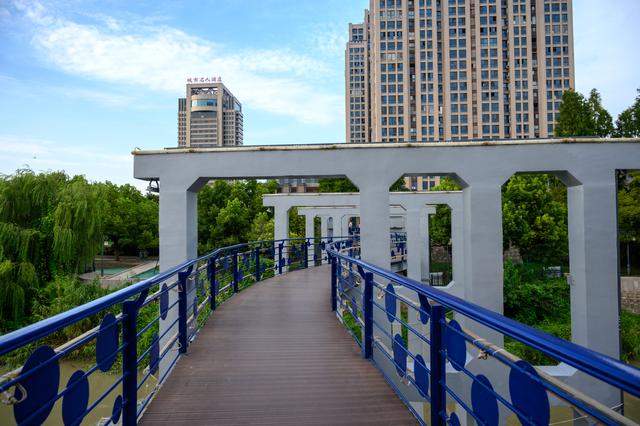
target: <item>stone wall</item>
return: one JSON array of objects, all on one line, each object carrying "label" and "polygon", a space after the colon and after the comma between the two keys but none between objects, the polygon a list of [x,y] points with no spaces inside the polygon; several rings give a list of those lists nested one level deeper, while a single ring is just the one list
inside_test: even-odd
[{"label": "stone wall", "polygon": [[640,315],[640,277],[621,277],[621,308]]}]

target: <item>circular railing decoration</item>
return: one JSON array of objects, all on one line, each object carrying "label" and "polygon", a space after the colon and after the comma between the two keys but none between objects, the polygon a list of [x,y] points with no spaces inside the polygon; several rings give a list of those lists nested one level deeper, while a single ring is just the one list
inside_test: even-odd
[{"label": "circular railing decoration", "polygon": [[101,322],[96,340],[96,362],[99,369],[104,372],[108,371],[114,363],[118,355],[119,329],[116,318],[113,314],[109,313],[104,316]]},{"label": "circular railing decoration", "polygon": [[[54,399],[58,392],[60,376],[60,371],[58,360],[54,360],[19,382],[20,386],[15,386],[14,397],[19,402],[14,405],[14,418],[18,424],[40,424],[44,422],[49,415],[54,405]],[[28,372],[37,368],[55,356],[55,351],[49,346],[40,346],[28,358],[21,371],[23,375]],[[37,410],[41,410],[37,415],[32,416]],[[22,389],[27,393],[23,394]]]},{"label": "circular railing decoration", "polygon": [[456,413],[451,413],[448,420],[450,426],[460,426],[460,421]]},{"label": "circular railing decoration", "polygon": [[390,283],[386,286],[385,299],[385,308],[387,316],[389,322],[394,322],[396,315],[396,307],[397,309],[395,290],[392,284]]},{"label": "circular railing decoration", "polygon": [[160,301],[160,316],[162,320],[165,320],[167,316],[168,312],[169,300],[169,296],[166,283],[163,283],[162,288],[161,286]]},{"label": "circular railing decoration", "polygon": [[62,405],[62,417],[64,425],[70,425],[79,424],[87,407],[89,399],[89,383],[84,371],[82,370],[76,370],[68,381],[66,386],[67,390],[63,398]]},{"label": "circular railing decoration", "polygon": [[419,390],[425,398],[428,396],[429,383],[429,379],[425,361],[421,355],[416,355],[414,365],[414,374],[416,385]]},{"label": "circular railing decoration", "polygon": [[471,389],[471,394],[472,406],[474,414],[479,417],[484,424],[489,426],[498,425],[499,415],[497,399],[492,386],[488,378],[483,375],[478,375],[473,382]]},{"label": "circular railing decoration", "polygon": [[122,409],[122,396],[118,395],[115,399],[113,404],[111,420],[112,424],[118,424],[121,415]]},{"label": "circular railing decoration", "polygon": [[407,353],[405,345],[401,335],[397,333],[394,338],[392,347],[393,351],[393,356],[397,373],[400,377],[404,377],[406,373],[407,359]]},{"label": "circular railing decoration", "polygon": [[431,310],[431,306],[429,302],[427,297],[421,294],[418,294],[418,295],[420,306],[421,311],[419,312],[420,320],[423,324],[427,324],[430,316]]},{"label": "circular railing decoration", "polygon": [[447,354],[451,364],[456,371],[461,371],[466,362],[466,343],[462,334],[462,330],[460,325],[457,321],[453,320],[448,323],[448,325],[445,330],[445,338]]},{"label": "circular railing decoration", "polygon": [[550,418],[550,407],[547,392],[543,385],[536,378],[540,378],[535,368],[525,361],[521,360],[516,362],[516,366],[525,371],[512,367],[509,376],[509,387],[512,403],[517,409],[529,418],[525,418],[518,416],[522,424],[526,424],[532,422],[536,424],[549,424]]},{"label": "circular railing decoration", "polygon": [[158,370],[159,362],[159,340],[158,335],[156,332],[152,337],[149,365],[150,373],[152,374],[156,374]]}]

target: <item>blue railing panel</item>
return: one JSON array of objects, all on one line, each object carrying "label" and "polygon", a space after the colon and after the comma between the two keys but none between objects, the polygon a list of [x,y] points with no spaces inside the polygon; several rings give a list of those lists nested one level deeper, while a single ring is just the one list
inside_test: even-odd
[{"label": "blue railing panel", "polygon": [[[620,413],[586,394],[596,389],[617,398],[621,391],[640,397],[640,370],[612,358],[532,328],[432,287],[360,260],[359,251],[342,240],[330,244],[328,250],[332,265],[332,296],[335,300],[337,314],[361,347],[363,356],[372,360],[421,423],[426,424],[460,424],[461,413],[480,424],[503,424],[510,416],[524,424],[548,424],[551,417],[550,396],[575,410],[587,419],[605,424],[635,424]],[[509,337],[576,369],[593,383],[578,390],[509,353],[480,335]],[[428,405],[430,417],[426,418],[415,407],[415,403]],[[359,330],[358,326],[367,327],[368,320],[372,322],[371,332]],[[369,296],[367,282],[372,282],[373,297]],[[447,411],[452,404],[458,407],[458,412]],[[368,350],[369,339],[374,350],[371,355]],[[363,321],[358,318],[359,312],[364,312]],[[392,243],[392,250],[403,250]]]}]

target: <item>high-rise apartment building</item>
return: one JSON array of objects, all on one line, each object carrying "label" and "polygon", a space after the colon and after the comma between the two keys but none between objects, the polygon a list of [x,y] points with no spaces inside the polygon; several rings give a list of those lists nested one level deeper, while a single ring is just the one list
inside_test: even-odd
[{"label": "high-rise apartment building", "polygon": [[178,98],[178,147],[201,147],[234,146],[243,145],[243,118],[241,104],[224,85],[219,78],[188,78],[186,88],[186,98]]},{"label": "high-rise apartment building", "polygon": [[552,136],[563,92],[574,87],[572,0],[370,0],[370,9],[365,11],[364,24],[349,24],[349,40],[346,47],[346,94],[347,142],[369,142],[432,141],[501,138],[531,138]]}]

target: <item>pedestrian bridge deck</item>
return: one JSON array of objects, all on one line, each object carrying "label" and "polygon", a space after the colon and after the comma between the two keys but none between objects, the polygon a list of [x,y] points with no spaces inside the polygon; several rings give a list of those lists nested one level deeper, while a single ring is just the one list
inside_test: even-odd
[{"label": "pedestrian bridge deck", "polygon": [[292,272],[263,281],[239,293],[218,308],[189,349],[185,359],[179,362],[141,419],[144,424],[380,424],[417,424],[415,419],[372,363],[363,359],[359,348],[331,311],[329,298],[330,270],[327,265]]}]

